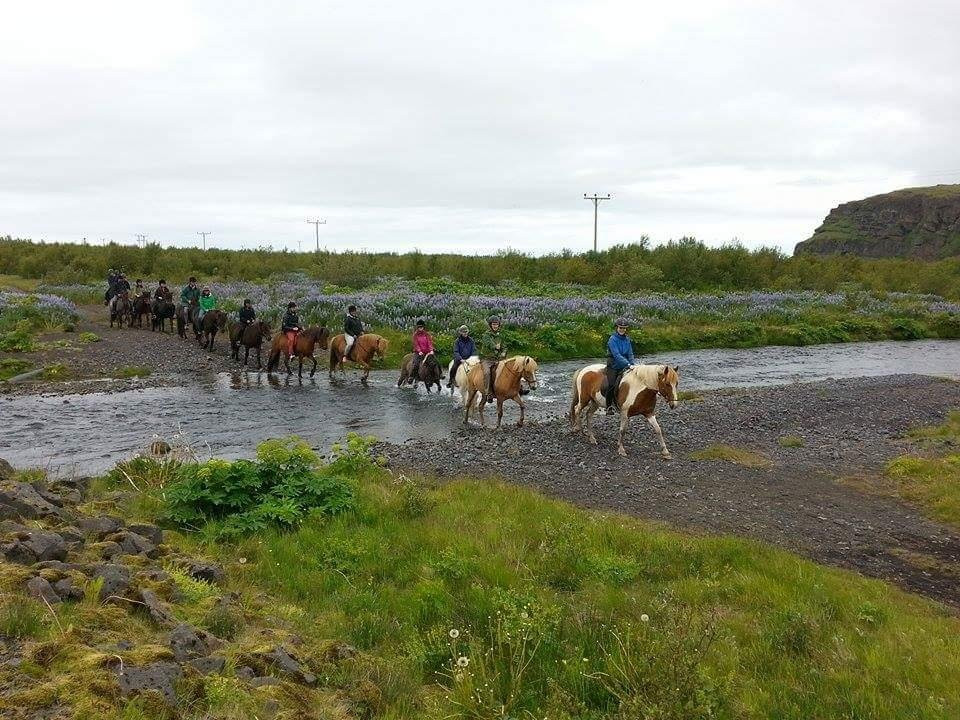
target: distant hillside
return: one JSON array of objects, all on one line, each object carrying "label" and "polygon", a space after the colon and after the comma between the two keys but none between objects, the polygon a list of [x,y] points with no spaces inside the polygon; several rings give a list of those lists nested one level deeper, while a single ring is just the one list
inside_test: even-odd
[{"label": "distant hillside", "polygon": [[931,260],[960,255],[960,184],[905,189],[842,204],[832,210],[812,237],[796,246],[794,254],[851,254],[874,258],[903,257]]}]

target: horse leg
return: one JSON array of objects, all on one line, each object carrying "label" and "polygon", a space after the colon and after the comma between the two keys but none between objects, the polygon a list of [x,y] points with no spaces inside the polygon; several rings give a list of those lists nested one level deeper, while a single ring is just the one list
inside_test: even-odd
[{"label": "horse leg", "polygon": [[262,368],[262,364],[261,347],[259,344],[257,347],[257,367],[258,371],[263,369]]},{"label": "horse leg", "polygon": [[[597,445],[597,440],[593,432],[592,426],[593,417],[598,407],[592,399],[585,409],[586,411],[586,423],[585,423],[588,442],[593,445]],[[584,411],[582,408],[581,413]]]},{"label": "horse leg", "polygon": [[503,412],[503,406],[504,400],[497,396],[497,422],[496,429],[500,429],[502,420]]},{"label": "horse leg", "polygon": [[515,399],[520,407],[520,418],[517,425],[518,428],[523,426],[524,422],[525,410],[525,405],[521,397],[518,395]]},{"label": "horse leg", "polygon": [[318,367],[318,362],[315,355],[311,355],[312,365],[311,372],[310,370],[309,376],[313,378]]},{"label": "horse leg", "polygon": [[627,409],[621,409],[618,437],[618,454],[622,457],[628,457],[623,443],[623,436],[627,429],[629,424],[629,417]]},{"label": "horse leg", "polygon": [[646,418],[649,424],[657,434],[661,448],[661,457],[666,460],[673,459],[665,443],[661,428],[654,414],[650,414]]},{"label": "horse leg", "polygon": [[298,379],[302,379],[303,360],[303,356],[301,355],[302,356],[298,356]]}]

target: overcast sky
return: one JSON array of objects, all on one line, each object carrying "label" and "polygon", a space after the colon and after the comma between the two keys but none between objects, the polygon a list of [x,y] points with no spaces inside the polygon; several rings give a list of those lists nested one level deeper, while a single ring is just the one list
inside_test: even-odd
[{"label": "overcast sky", "polygon": [[167,245],[199,244],[198,231],[210,231],[213,246],[312,247],[314,231],[307,218],[326,217],[320,244],[334,248],[477,252],[511,248],[539,252],[588,248],[592,242],[592,208],[583,193],[612,193],[600,209],[600,247],[649,235],[655,243],[690,234],[714,245],[736,238],[748,246],[775,245],[792,251],[838,203],[898,187],[960,181],[960,2],[562,2],[197,2],[85,2],[5,3],[0,18],[0,234],[51,240],[133,242],[137,232]]}]

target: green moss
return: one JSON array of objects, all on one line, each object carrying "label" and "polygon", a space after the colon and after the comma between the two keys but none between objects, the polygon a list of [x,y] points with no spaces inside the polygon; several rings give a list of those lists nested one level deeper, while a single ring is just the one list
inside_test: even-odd
[{"label": "green moss", "polygon": [[771,460],[759,452],[722,444],[716,444],[690,454],[690,458],[697,460],[716,460],[728,462],[748,467],[769,467],[773,464]]}]

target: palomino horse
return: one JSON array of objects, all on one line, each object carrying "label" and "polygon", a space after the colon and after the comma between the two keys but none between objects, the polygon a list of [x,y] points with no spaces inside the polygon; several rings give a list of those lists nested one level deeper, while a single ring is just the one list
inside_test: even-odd
[{"label": "palomino horse", "polygon": [[401,365],[401,374],[397,384],[398,388],[412,382],[414,388],[418,387],[420,380],[424,383],[429,394],[433,385],[438,386],[438,394],[443,390],[440,381],[444,376],[435,353],[429,353],[422,359],[416,378],[413,374],[414,353],[410,353],[404,356]]},{"label": "palomino horse", "polygon": [[329,370],[330,378],[333,378],[334,371],[339,368],[341,373],[345,374],[343,362],[347,359],[362,368],[361,382],[366,383],[371,369],[370,363],[376,358],[382,361],[389,346],[389,341],[384,337],[374,334],[365,334],[358,336],[352,347],[352,359],[344,358],[345,339],[343,334],[338,334],[330,340],[330,366]]},{"label": "palomino horse", "polygon": [[126,318],[129,326],[132,326],[133,319],[132,312],[132,305],[127,291],[124,291],[116,296],[113,302],[110,306],[110,323],[111,329],[116,321],[118,327],[122,328],[124,319]]},{"label": "palomino horse", "polygon": [[[521,389],[521,381],[526,381],[530,389],[535,389],[537,384],[536,373],[538,367],[535,360],[528,356],[515,356],[508,359],[499,361],[496,366],[494,388],[494,396],[497,402],[497,428],[501,427],[504,401],[512,398],[520,407],[520,417],[517,426],[522,427],[524,422],[525,410]],[[465,413],[464,424],[468,423],[470,412],[479,393],[481,397],[479,408],[482,427],[486,425],[483,410],[487,399],[488,389],[488,378],[481,363],[475,363],[467,370],[462,364],[457,374],[459,383],[461,369],[463,369],[466,388],[460,384],[461,393],[464,398]],[[463,364],[470,362],[472,358]]]},{"label": "palomino horse", "polygon": [[160,299],[154,302],[151,309],[152,315],[151,324],[151,328],[154,332],[159,329],[161,332],[165,332],[165,321],[169,319],[170,323],[170,332],[174,333],[174,317],[176,313],[175,305],[170,300]]},{"label": "palomino horse", "polygon": [[[304,358],[310,358],[312,366],[309,376],[314,377],[318,364],[315,355],[315,349],[318,344],[323,349],[327,349],[329,338],[329,330],[322,326],[313,326],[298,334],[294,346],[294,355],[299,359],[298,377],[302,379],[302,373]],[[267,366],[267,372],[270,373],[277,369],[282,355],[285,368],[288,374],[292,372],[287,355],[287,336],[281,332],[273,338],[270,355]]]},{"label": "palomino horse", "polygon": [[258,370],[262,368],[261,354],[262,342],[271,340],[270,326],[264,321],[256,321],[247,324],[236,322],[229,323],[229,336],[233,360],[239,360],[239,349],[242,344],[245,349],[245,357],[243,363],[245,368],[248,363],[250,349],[256,348]]},{"label": "palomino horse", "polygon": [[[665,365],[637,365],[624,372],[617,387],[616,396],[620,412],[618,440],[618,452],[620,456],[627,456],[623,443],[623,435],[629,424],[630,416],[643,415],[656,433],[661,447],[661,454],[664,459],[670,459],[671,455],[665,443],[660,426],[655,416],[655,407],[658,394],[666,399],[672,410],[678,404],[677,387],[679,381],[678,368]],[[575,432],[582,430],[582,414],[586,411],[586,433],[591,444],[597,444],[592,428],[592,417],[597,410],[606,407],[606,366],[602,364],[593,364],[579,370],[574,376],[571,407],[569,417],[571,429]]]},{"label": "palomino horse", "polygon": [[214,347],[214,341],[217,333],[225,328],[228,320],[226,313],[218,309],[212,309],[203,314],[203,318],[198,320],[199,312],[194,312],[192,318],[194,331],[201,346],[211,352]]},{"label": "palomino horse", "polygon": [[151,314],[151,302],[149,292],[145,291],[135,298],[132,306],[131,327],[135,320],[141,330],[142,329],[144,315],[150,320]]}]

